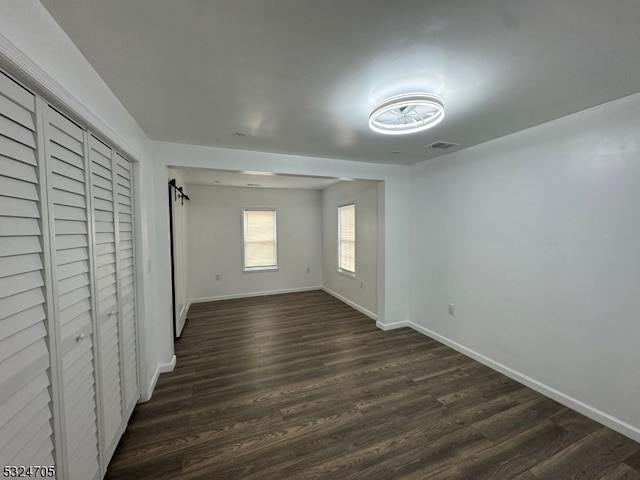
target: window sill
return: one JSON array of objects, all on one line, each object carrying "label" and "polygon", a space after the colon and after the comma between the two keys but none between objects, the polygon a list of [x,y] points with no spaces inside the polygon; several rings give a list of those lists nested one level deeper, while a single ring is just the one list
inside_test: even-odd
[{"label": "window sill", "polygon": [[351,272],[346,270],[338,269],[338,273],[349,278],[356,279],[356,275],[355,272]]},{"label": "window sill", "polygon": [[255,267],[245,268],[243,269],[243,273],[267,272],[272,271],[278,271],[278,266],[273,266],[275,267]]}]

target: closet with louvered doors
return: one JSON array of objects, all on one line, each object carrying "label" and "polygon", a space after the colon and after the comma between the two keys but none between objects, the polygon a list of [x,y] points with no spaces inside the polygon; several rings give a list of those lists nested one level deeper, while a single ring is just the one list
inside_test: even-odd
[{"label": "closet with louvered doors", "polygon": [[100,480],[139,397],[137,363],[131,163],[120,154],[0,71],[0,465],[46,466],[55,468],[59,480]]}]

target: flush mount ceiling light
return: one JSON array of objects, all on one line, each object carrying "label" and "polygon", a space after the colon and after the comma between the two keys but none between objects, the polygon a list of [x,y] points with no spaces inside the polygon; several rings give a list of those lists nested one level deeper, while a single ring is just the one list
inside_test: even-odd
[{"label": "flush mount ceiling light", "polygon": [[443,120],[445,112],[442,100],[435,95],[422,93],[395,96],[387,99],[375,106],[369,117],[369,126],[373,131],[384,134],[397,135],[419,132],[435,126]]}]

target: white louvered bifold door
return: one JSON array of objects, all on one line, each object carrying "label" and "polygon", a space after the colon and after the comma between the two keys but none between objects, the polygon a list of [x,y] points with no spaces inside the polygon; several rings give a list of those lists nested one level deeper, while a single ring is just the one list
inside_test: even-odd
[{"label": "white louvered bifold door", "polygon": [[55,466],[53,454],[52,403],[50,384],[50,355],[46,339],[48,326],[45,307],[43,246],[38,181],[38,163],[34,95],[0,72],[0,466]]},{"label": "white louvered bifold door", "polygon": [[58,355],[61,359],[62,426],[65,440],[64,455],[68,480],[92,480],[100,477],[97,423],[97,401],[94,362],[94,325],[91,290],[92,267],[89,214],[87,198],[87,168],[85,150],[85,131],[49,106],[45,113],[45,144],[48,184],[48,202],[52,241],[52,259],[53,293],[58,341]]},{"label": "white louvered bifold door", "polygon": [[132,180],[132,172],[131,163],[120,155],[115,154],[116,170],[115,181],[117,188],[117,210],[119,235],[118,242],[119,264],[119,280],[120,324],[122,328],[121,344],[123,363],[122,372],[123,370],[125,420],[129,418],[139,398],[138,380],[135,303],[134,260],[133,227]]},{"label": "white louvered bifold door", "polygon": [[115,209],[112,158],[113,153],[110,148],[94,137],[90,136],[91,185],[95,243],[95,258],[96,278],[95,283],[98,327],[100,376],[102,395],[102,440],[106,463],[111,458],[122,432],[123,419],[122,410],[120,359],[120,348],[117,293],[117,271]]}]

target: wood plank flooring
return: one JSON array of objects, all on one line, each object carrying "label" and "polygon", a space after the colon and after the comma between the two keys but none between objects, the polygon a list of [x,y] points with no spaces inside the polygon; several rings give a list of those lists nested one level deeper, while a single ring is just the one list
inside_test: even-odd
[{"label": "wood plank flooring", "polygon": [[592,421],[429,338],[407,328],[383,332],[371,320],[322,291],[313,291],[193,305],[182,338],[176,342],[177,365],[175,371],[161,376],[151,401],[137,406],[105,477],[110,480],[275,479],[520,479],[640,479],[640,444]]}]

